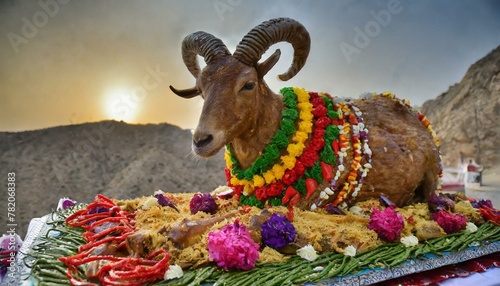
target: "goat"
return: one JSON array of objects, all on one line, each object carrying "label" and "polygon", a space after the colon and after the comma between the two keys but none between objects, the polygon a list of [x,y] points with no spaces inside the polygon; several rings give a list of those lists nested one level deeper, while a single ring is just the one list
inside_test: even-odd
[{"label": "goat", "polygon": [[[305,64],[310,48],[310,36],[304,26],[295,20],[287,18],[276,18],[262,23],[248,32],[231,54],[221,40],[211,34],[201,31],[186,36],[182,43],[182,58],[187,68],[197,81],[193,88],[180,90],[170,86],[171,90],[180,97],[191,98],[200,95],[205,100],[198,125],[193,134],[192,141],[193,152],[202,157],[211,157],[226,145],[226,177],[229,185],[243,204],[256,205],[262,207],[267,204],[293,206],[313,210],[318,207],[346,207],[354,203],[383,195],[399,206],[425,200],[440,187],[439,178],[441,169],[438,139],[427,119],[412,109],[407,101],[398,99],[389,93],[362,99],[342,102],[326,93],[307,92],[303,89],[293,88],[282,89],[280,94],[273,92],[264,81],[264,77],[280,58],[279,48],[268,59],[258,62],[271,45],[280,42],[289,42],[294,50],[293,62],[286,72],[277,77],[284,81],[289,80],[299,72]],[[197,59],[197,54],[204,58],[206,65],[201,71]]]}]

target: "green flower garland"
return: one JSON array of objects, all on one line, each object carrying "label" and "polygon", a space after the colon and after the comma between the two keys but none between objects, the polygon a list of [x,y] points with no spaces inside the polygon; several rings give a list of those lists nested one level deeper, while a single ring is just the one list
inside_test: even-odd
[{"label": "green flower garland", "polygon": [[238,160],[235,157],[231,150],[230,145],[226,146],[230,154],[233,166],[232,173],[234,175],[239,179],[253,180],[254,175],[260,175],[271,168],[280,155],[280,149],[286,148],[296,129],[295,121],[299,116],[299,112],[297,109],[297,95],[294,93],[292,88],[283,88],[280,92],[283,94],[285,107],[282,113],[282,120],[279,129],[271,141],[266,147],[262,153],[251,166],[246,170],[242,170],[239,166]]}]

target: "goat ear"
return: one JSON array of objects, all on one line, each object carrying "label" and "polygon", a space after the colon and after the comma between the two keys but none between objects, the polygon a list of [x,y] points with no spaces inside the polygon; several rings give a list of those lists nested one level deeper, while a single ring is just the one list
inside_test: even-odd
[{"label": "goat ear", "polygon": [[187,89],[179,90],[170,85],[171,86],[169,86],[172,91],[173,92],[177,95],[183,98],[192,98],[198,95],[199,95],[199,90],[195,87]]},{"label": "goat ear", "polygon": [[270,69],[276,64],[280,57],[281,53],[280,49],[277,49],[270,57],[261,63],[258,63],[256,69],[258,74],[261,78],[265,76]]}]

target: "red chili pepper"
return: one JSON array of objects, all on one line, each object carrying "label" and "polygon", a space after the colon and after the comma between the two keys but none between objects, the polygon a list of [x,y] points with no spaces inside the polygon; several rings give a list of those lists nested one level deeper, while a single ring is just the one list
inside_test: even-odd
[{"label": "red chili pepper", "polygon": [[293,207],[289,207],[288,210],[287,214],[286,215],[287,220],[289,221],[293,221],[294,217],[294,209]]},{"label": "red chili pepper", "polygon": [[[166,250],[162,249],[150,255],[147,259],[135,258],[125,258],[121,261],[108,264],[103,267],[99,270],[99,276],[102,282],[111,284],[108,285],[119,285],[112,283],[127,281],[126,285],[137,285],[135,283],[140,283],[138,285],[140,285],[157,280],[163,277],[165,271],[168,267],[169,256]],[[163,258],[158,261],[152,259],[155,257],[161,255],[164,254]]]},{"label": "red chili pepper", "polygon": [[94,283],[83,281],[81,281],[77,279],[73,276],[73,273],[77,273],[78,271],[76,267],[72,265],[69,265],[66,271],[66,275],[68,278],[71,285],[78,286],[97,286],[99,285]]},{"label": "red chili pepper", "polygon": [[128,218],[125,216],[116,216],[114,217],[109,217],[98,220],[94,222],[88,226],[89,229],[93,229],[98,226],[104,223],[109,222],[114,222],[124,224],[128,221]]},{"label": "red chili pepper", "polygon": [[321,167],[323,179],[328,182],[332,180],[333,178],[333,166],[324,162],[321,162]]},{"label": "red chili pepper", "polygon": [[479,210],[481,213],[484,219],[485,219],[491,223],[496,224],[494,225],[500,226],[500,212],[494,209],[487,207],[480,207]]},{"label": "red chili pepper", "polygon": [[332,147],[334,151],[336,156],[338,156],[339,150],[340,150],[339,141],[340,140],[336,139],[332,142]]},{"label": "red chili pepper", "polygon": [[79,252],[79,253],[72,256],[62,257],[59,258],[59,260],[66,264],[70,263],[72,260],[76,259],[80,259],[89,255],[92,253],[93,249],[89,249],[89,250],[83,252]]},{"label": "red chili pepper", "polygon": [[95,201],[101,204],[107,204],[116,205],[113,200],[101,194],[97,194],[97,195],[94,200]]},{"label": "red chili pepper", "polygon": [[134,232],[132,231],[130,231],[123,234],[119,236],[114,236],[103,238],[103,239],[88,243],[80,246],[78,250],[80,251],[78,252],[83,251],[92,248],[104,243],[111,242],[115,242],[119,243],[124,240],[131,234]]},{"label": "red chili pepper", "polygon": [[297,192],[295,195],[294,194],[290,200],[288,207],[288,211],[286,215],[286,216],[289,221],[293,221],[294,217],[294,206],[297,205],[300,200],[300,194]]},{"label": "red chili pepper", "polygon": [[414,224],[415,224],[415,221],[413,215],[410,215],[407,220],[409,223]]},{"label": "red chili pepper", "polygon": [[242,185],[238,185],[236,186],[230,186],[233,190],[234,192],[234,196],[232,197],[236,200],[239,200],[243,191],[243,187]]},{"label": "red chili pepper", "polygon": [[[72,256],[58,258],[68,267],[66,274],[71,284],[81,286],[96,286],[97,284],[79,280],[76,276],[78,266],[94,261],[101,261],[105,263],[99,268],[98,276],[102,285],[118,285],[137,286],[144,285],[162,278],[168,266],[169,256],[166,250],[163,249],[152,254],[145,258],[122,257],[110,255],[94,255],[94,249],[104,243],[112,242],[118,244],[118,248],[126,246],[126,238],[135,231],[134,225],[135,223],[134,219],[135,215],[121,210],[108,198],[99,194],[93,203],[89,204],[86,209],[76,212],[67,219],[67,223],[83,228],[87,230],[82,236],[89,242],[79,247],[79,253]],[[96,227],[106,227],[105,223],[110,223],[109,227],[101,230],[96,234]],[[104,208],[110,211],[100,212],[89,213],[100,208]],[[158,259],[158,257],[163,255],[163,258]]]},{"label": "red chili pepper", "polygon": [[114,226],[109,228],[98,233],[88,232],[83,233],[82,235],[88,242],[92,242],[113,233],[122,233],[124,232],[131,231],[131,229],[125,226]]},{"label": "red chili pepper", "polygon": [[307,178],[305,184],[306,182],[306,191],[307,189],[306,199],[309,199],[316,190],[318,188],[318,184],[315,180],[311,178]]},{"label": "red chili pepper", "polygon": [[352,125],[357,125],[358,123],[357,118],[356,120],[355,114],[351,113],[349,116],[349,123],[354,124]]},{"label": "red chili pepper", "polygon": [[[63,257],[59,258],[62,262],[71,264],[72,265],[77,266],[90,262],[98,260],[121,261],[123,258],[111,255],[95,255],[93,256],[88,256],[76,259],[70,256],[71,257]],[[65,258],[67,259],[62,259]]]},{"label": "red chili pepper", "polygon": [[297,192],[295,195],[293,195],[289,202],[288,206],[291,207],[293,207],[297,205],[300,200],[300,193]]},{"label": "red chili pepper", "polygon": [[282,203],[283,205],[287,204],[294,195],[299,194],[292,186],[290,186],[286,189],[285,194],[285,195],[282,199]]},{"label": "red chili pepper", "polygon": [[245,213],[249,213],[251,211],[252,207],[247,205],[245,205],[242,207],[242,211]]},{"label": "red chili pepper", "polygon": [[79,227],[83,225],[91,222],[94,220],[100,219],[102,218],[109,217],[109,214],[105,213],[88,214],[82,215],[83,214],[74,213],[74,214],[70,216],[66,219],[66,223],[71,226],[75,227]]}]

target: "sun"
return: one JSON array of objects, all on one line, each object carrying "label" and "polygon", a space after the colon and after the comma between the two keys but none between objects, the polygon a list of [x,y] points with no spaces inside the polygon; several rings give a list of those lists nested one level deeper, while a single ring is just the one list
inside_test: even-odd
[{"label": "sun", "polygon": [[140,107],[139,102],[135,101],[131,94],[124,89],[114,89],[107,92],[104,96],[103,106],[106,117],[119,121],[131,122],[135,119],[139,112]]}]

